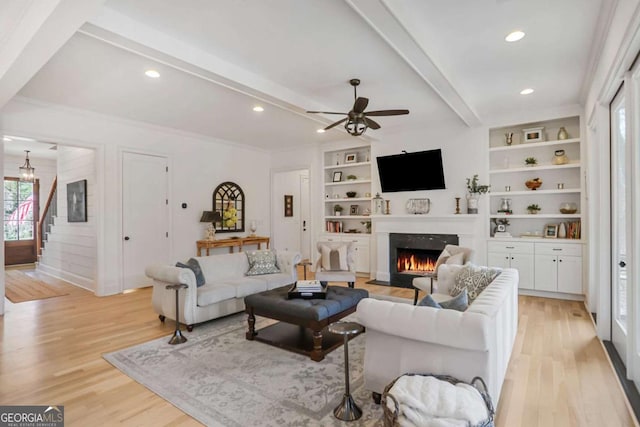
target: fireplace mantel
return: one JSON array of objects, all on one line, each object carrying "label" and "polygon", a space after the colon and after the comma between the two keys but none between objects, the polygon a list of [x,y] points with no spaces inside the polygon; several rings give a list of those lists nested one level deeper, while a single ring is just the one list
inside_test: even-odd
[{"label": "fireplace mantel", "polygon": [[372,234],[375,240],[376,263],[375,270],[375,279],[383,281],[389,281],[389,233],[455,234],[459,236],[459,245],[473,249],[476,254],[484,253],[483,249],[484,237],[483,216],[475,214],[456,214],[434,215],[429,214],[421,215],[400,214],[402,215],[372,215]]}]

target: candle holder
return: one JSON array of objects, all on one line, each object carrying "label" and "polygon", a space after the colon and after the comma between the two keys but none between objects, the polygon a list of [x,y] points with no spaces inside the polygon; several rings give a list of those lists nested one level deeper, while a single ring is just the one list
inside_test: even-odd
[{"label": "candle holder", "polygon": [[461,198],[459,197],[455,197],[456,203],[456,207],[455,214],[460,214],[460,202]]}]

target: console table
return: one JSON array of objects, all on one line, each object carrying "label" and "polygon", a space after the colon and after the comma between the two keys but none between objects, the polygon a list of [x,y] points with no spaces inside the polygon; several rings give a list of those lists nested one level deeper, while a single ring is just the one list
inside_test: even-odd
[{"label": "console table", "polygon": [[239,252],[242,252],[244,246],[249,245],[257,245],[257,249],[261,249],[262,242],[266,244],[266,248],[269,249],[270,237],[251,236],[246,237],[233,238],[210,240],[197,240],[197,255],[198,257],[202,256],[202,249],[206,249],[206,255],[210,256],[210,248],[229,247],[229,252],[233,253],[235,247],[238,247]]}]

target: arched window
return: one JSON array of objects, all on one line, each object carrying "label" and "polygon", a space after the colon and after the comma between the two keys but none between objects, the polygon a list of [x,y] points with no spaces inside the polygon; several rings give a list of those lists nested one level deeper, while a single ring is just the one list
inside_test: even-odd
[{"label": "arched window", "polygon": [[214,223],[218,233],[231,232],[244,232],[245,228],[244,218],[245,214],[245,203],[244,194],[240,186],[232,182],[225,182],[217,186],[213,194],[213,211],[220,213],[221,221]]}]

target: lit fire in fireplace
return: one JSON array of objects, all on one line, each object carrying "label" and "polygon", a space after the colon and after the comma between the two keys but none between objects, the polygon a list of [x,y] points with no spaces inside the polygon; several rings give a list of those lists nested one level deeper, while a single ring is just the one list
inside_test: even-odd
[{"label": "lit fire in fireplace", "polygon": [[397,272],[404,272],[408,273],[413,272],[433,272],[435,269],[436,260],[431,259],[427,259],[411,254],[412,255],[399,254],[397,262]]}]

